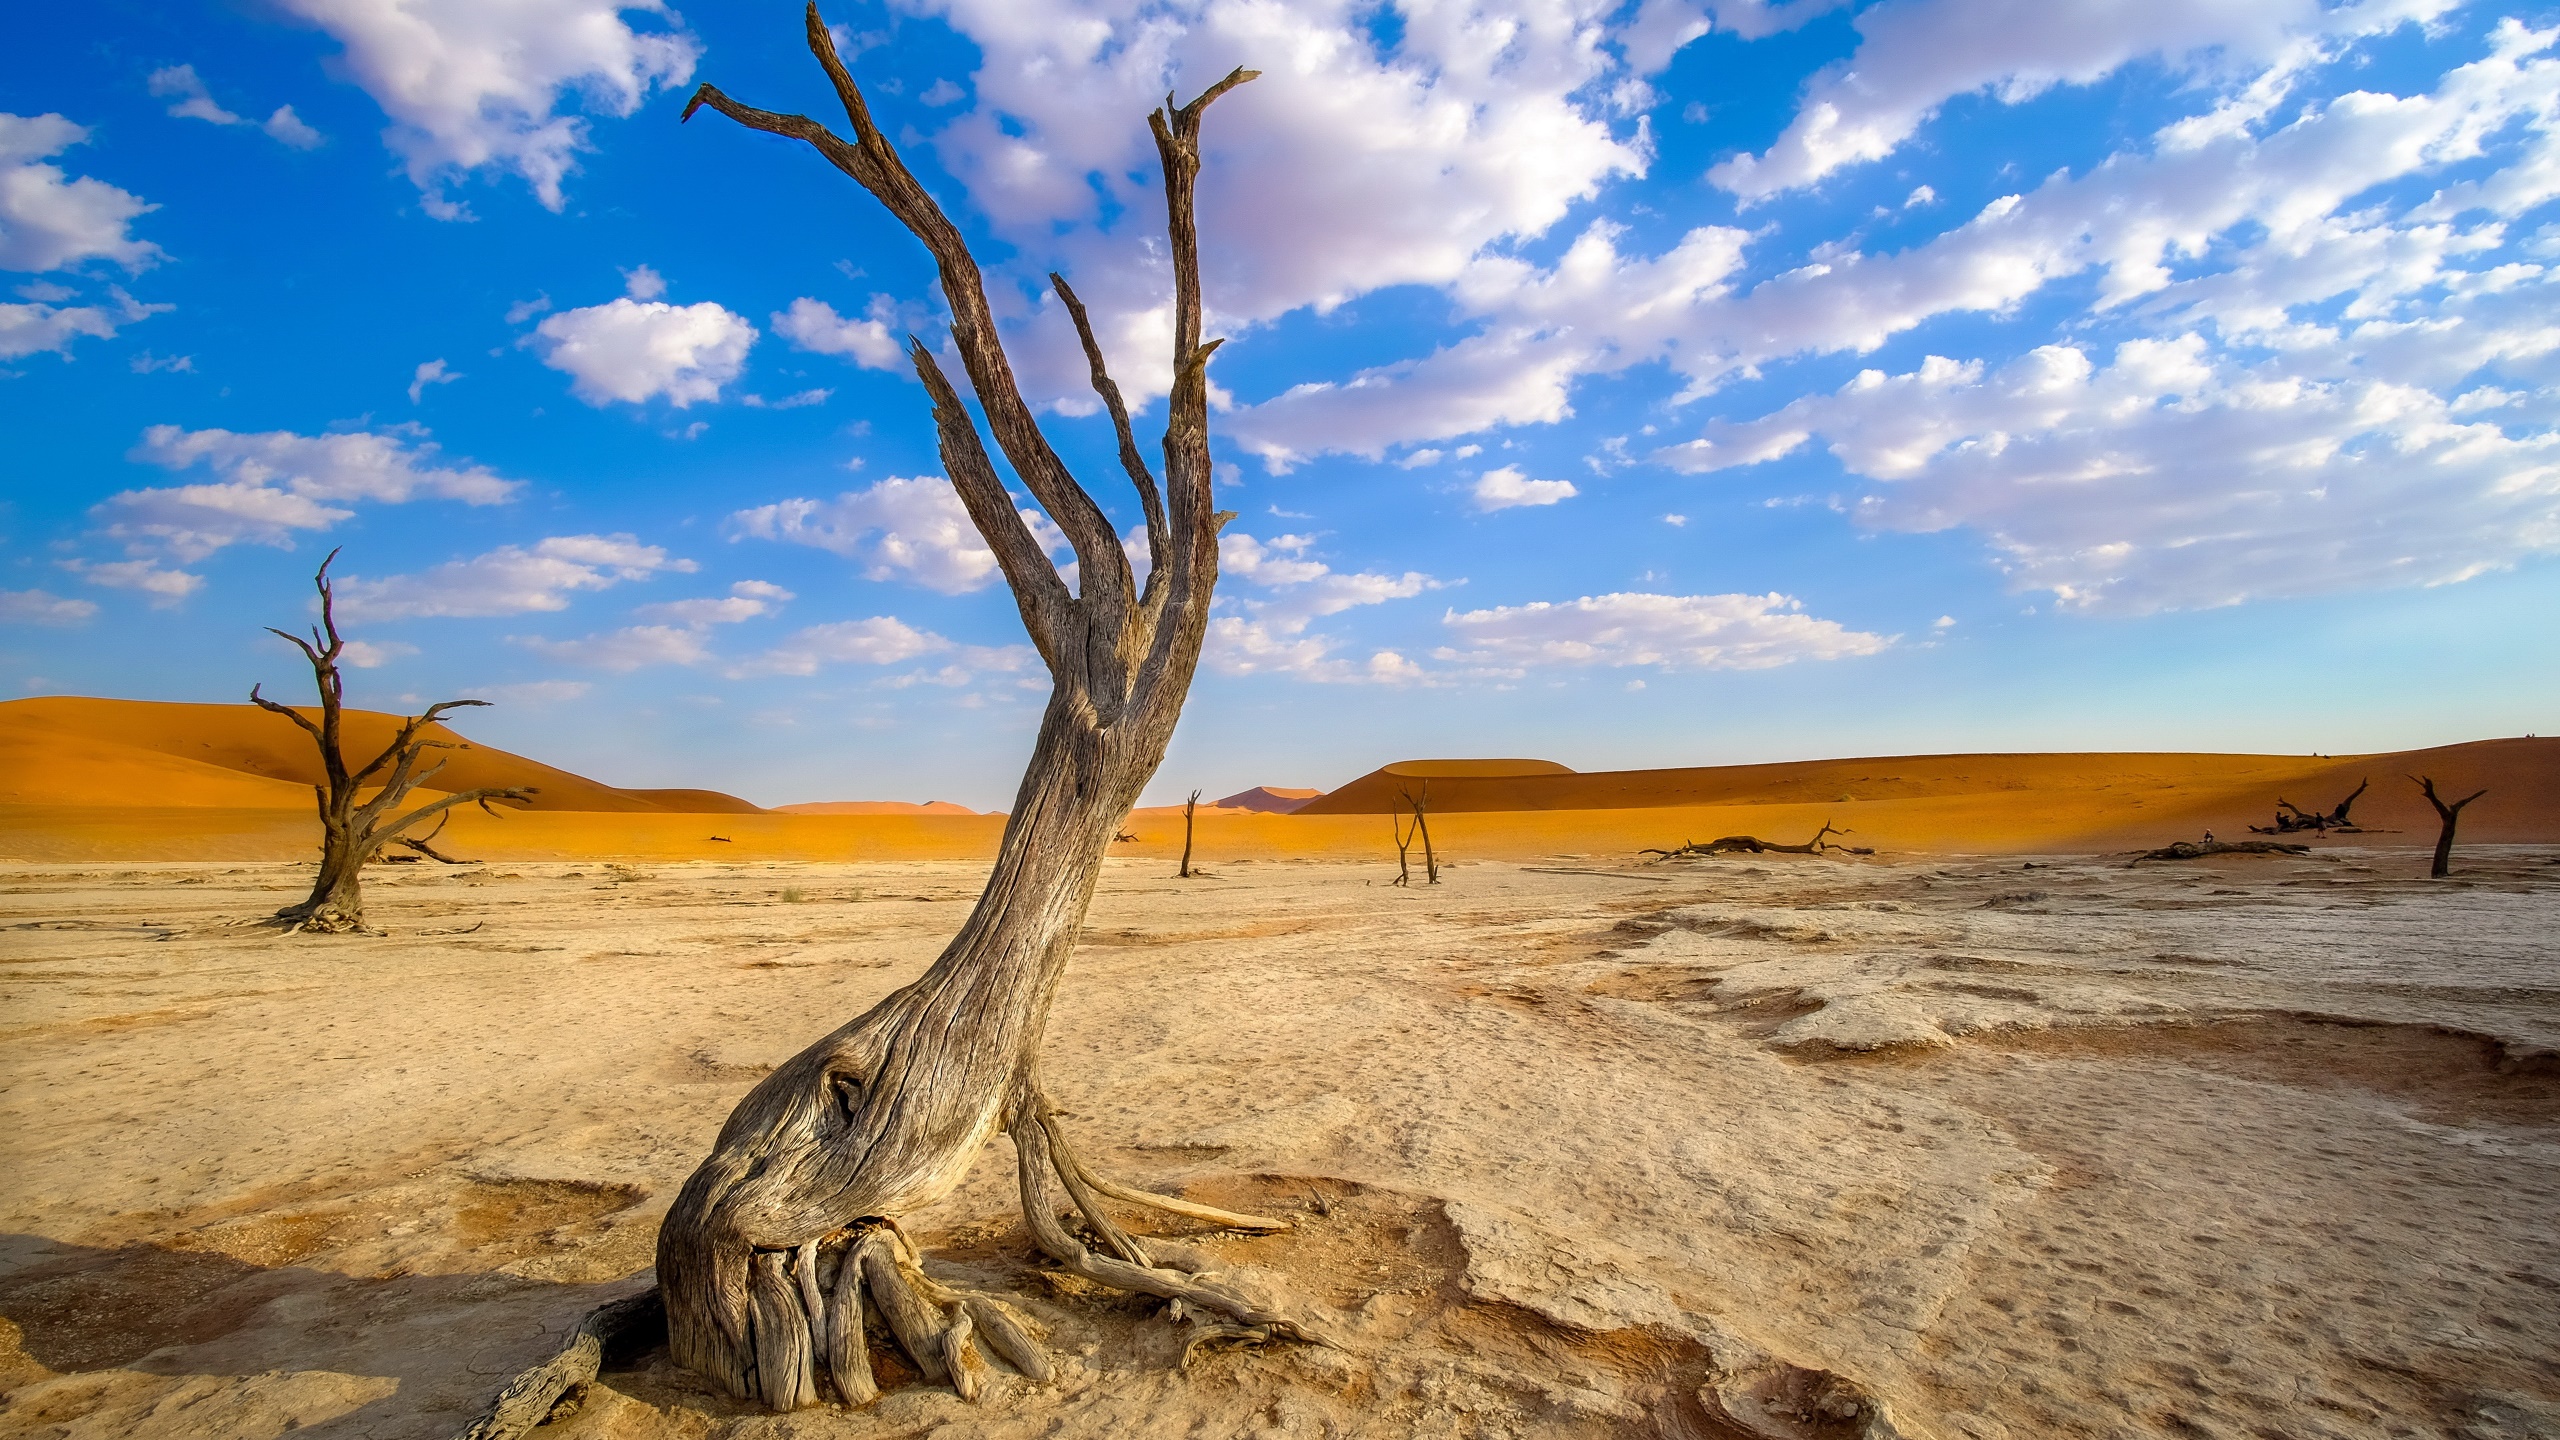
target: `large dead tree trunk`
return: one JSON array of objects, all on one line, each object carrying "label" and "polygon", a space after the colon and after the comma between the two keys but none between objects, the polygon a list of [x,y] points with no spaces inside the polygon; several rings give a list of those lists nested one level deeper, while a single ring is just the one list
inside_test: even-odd
[{"label": "large dead tree trunk", "polygon": [[[883,203],[933,254],[951,315],[950,341],[1009,465],[1074,546],[1082,594],[1072,594],[1017,512],[971,418],[930,350],[911,337],[909,356],[932,401],[947,474],[997,560],[1055,684],[985,892],[955,938],[922,977],[785,1063],[741,1101],[660,1230],[657,1265],[674,1360],[730,1392],[783,1410],[817,1402],[821,1382],[856,1405],[875,1394],[862,1326],[866,1293],[926,1377],[975,1396],[986,1364],[980,1344],[1025,1376],[1044,1379],[1048,1368],[1017,1318],[992,1301],[947,1290],[923,1275],[893,1222],[955,1187],[986,1140],[1002,1128],[1017,1145],[1024,1211],[1036,1243],[1065,1269],[1102,1284],[1168,1298],[1263,1333],[1313,1338],[1312,1332],[1216,1279],[1190,1273],[1123,1232],[1103,1207],[1105,1196],[1243,1229],[1286,1227],[1126,1189],[1095,1177],[1069,1150],[1034,1066],[1042,1031],[1112,837],[1165,754],[1199,658],[1217,571],[1217,533],[1231,516],[1213,511],[1205,367],[1218,342],[1204,343],[1193,195],[1202,111],[1254,73],[1238,69],[1188,104],[1149,116],[1164,170],[1176,307],[1162,494],[1143,458],[1082,306],[1062,277],[1050,278],[1077,328],[1145,516],[1151,568],[1141,592],[1108,518],[1055,454],[1018,390],[969,248],[872,120],[813,3],[805,14],[807,43],[832,82],[854,133],[848,142],[807,117],[756,110],[703,85],[684,112],[706,105],[751,128],[804,141]],[[1093,1250],[1063,1229],[1052,1212],[1051,1185],[1062,1183],[1101,1245]]]},{"label": "large dead tree trunk", "polygon": [[[346,645],[334,621],[333,586],[327,571],[339,552],[332,550],[313,578],[321,604],[321,622],[308,639],[270,627],[270,631],[300,649],[312,667],[320,702],[320,720],[316,723],[296,708],[265,698],[254,685],[250,701],[293,722],[314,738],[325,777],[314,789],[322,836],[322,854],[312,890],[306,900],[278,911],[273,919],[294,932],[343,933],[365,931],[361,886],[363,868],[385,845],[422,820],[474,802],[490,814],[490,800],[526,801],[535,787],[474,789],[454,793],[404,814],[393,814],[406,797],[445,767],[442,759],[420,771],[417,763],[426,750],[451,747],[422,737],[426,728],[452,709],[487,705],[479,700],[442,701],[406,720],[389,745],[363,766],[350,770],[342,748],[343,679],[338,663]],[[421,841],[412,848],[432,854]]]},{"label": "large dead tree trunk", "polygon": [[2413,777],[2412,781],[2420,786],[2422,792],[2436,811],[2441,823],[2440,833],[2434,849],[2430,872],[2430,878],[2443,878],[2450,875],[2450,864],[2460,814],[2469,804],[2485,795],[2485,788],[2461,800],[2449,803],[2438,795],[2431,777]]}]

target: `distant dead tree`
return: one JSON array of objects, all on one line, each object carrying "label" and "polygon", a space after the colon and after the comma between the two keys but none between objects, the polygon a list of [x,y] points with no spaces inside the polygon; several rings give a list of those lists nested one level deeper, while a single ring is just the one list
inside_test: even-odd
[{"label": "distant dead tree", "polygon": [[2281,834],[2308,831],[2323,833],[2332,830],[2355,831],[2355,827],[2349,818],[2351,807],[2369,786],[2369,777],[2329,812],[2308,812],[2279,796],[2273,825],[2268,827],[2250,826],[2253,834]]},{"label": "distant dead tree", "polygon": [[1824,826],[1807,842],[1796,844],[1767,841],[1752,835],[1727,836],[1702,844],[1687,842],[1675,849],[1645,849],[1637,853],[1672,858],[1733,853],[1785,853],[1815,855],[1831,851],[1859,855],[1873,855],[1873,847],[1850,847],[1832,842],[1827,838],[1833,834],[1846,835],[1853,832],[1836,827],[1826,820]]},{"label": "distant dead tree", "polygon": [[1193,837],[1194,815],[1202,791],[1196,789],[1191,792],[1184,806],[1185,830],[1185,840],[1178,878],[1194,878],[1190,860],[1193,852]]},{"label": "distant dead tree", "polygon": [[[932,348],[910,336],[907,354],[932,403],[945,471],[1002,572],[1054,687],[985,891],[959,932],[925,974],[784,1063],[740,1101],[659,1230],[656,1271],[672,1359],[725,1392],[786,1411],[818,1403],[822,1384],[853,1406],[877,1396],[864,1329],[871,1306],[925,1378],[976,1398],[991,1355],[1035,1381],[1053,1373],[1026,1323],[1005,1305],[926,1276],[897,1221],[953,1190],[999,1127],[1012,1138],[1029,1235],[1057,1268],[1096,1285],[1167,1299],[1229,1337],[1322,1339],[1313,1328],[1226,1281],[1174,1247],[1135,1238],[1114,1221],[1105,1198],[1236,1230],[1283,1230],[1289,1222],[1229,1213],[1124,1187],[1101,1177],[1072,1150],[1036,1067],[1045,1024],[1113,836],[1162,760],[1199,661],[1218,569],[1217,534],[1232,515],[1213,509],[1207,378],[1194,191],[1205,107],[1255,74],[1238,68],[1186,105],[1167,104],[1149,117],[1164,175],[1173,302],[1163,489],[1146,464],[1082,303],[1061,276],[1049,280],[1076,328],[1144,515],[1150,570],[1141,590],[1111,521],[1042,435],[1001,341],[978,265],[961,235],[877,125],[813,3],[805,13],[806,40],[848,117],[851,140],[804,116],[755,109],[703,84],[684,113],[706,106],[749,128],[804,142],[866,190],[923,243],[936,262],[951,344],[1010,468],[1072,545],[1081,583],[1072,592],[1027,525]],[[543,1391],[593,1376],[591,1360],[531,1371],[507,1392],[527,1411]],[[1081,1238],[1059,1220],[1060,1185],[1089,1229]]]},{"label": "distant dead tree", "polygon": [[[452,748],[422,735],[450,709],[485,706],[483,700],[445,700],[406,720],[389,745],[363,766],[351,770],[342,749],[343,678],[338,664],[346,646],[335,623],[333,585],[327,572],[339,552],[332,550],[314,577],[322,615],[309,640],[269,626],[269,631],[297,647],[311,664],[320,701],[321,720],[316,724],[296,708],[265,698],[254,685],[250,701],[293,722],[314,738],[326,781],[314,787],[323,834],[320,866],[309,897],[273,916],[288,932],[344,933],[365,931],[360,879],[364,865],[411,826],[463,804],[477,804],[490,814],[493,799],[526,803],[536,787],[483,787],[453,793],[403,814],[393,814],[406,797],[445,767],[442,759],[420,771],[418,761],[426,750]],[[409,847],[433,856],[423,840]]]},{"label": "distant dead tree", "polygon": [[2485,788],[2450,804],[2439,796],[2431,777],[2411,776],[2412,782],[2418,785],[2439,816],[2441,829],[2434,849],[2430,872],[2430,878],[2449,877],[2451,859],[2459,817],[2465,807],[2485,795]]},{"label": "distant dead tree", "polygon": [[1397,810],[1390,813],[1391,829],[1398,850],[1399,866],[1399,875],[1392,885],[1400,887],[1410,887],[1410,869],[1409,856],[1410,848],[1416,838],[1414,829],[1405,824],[1405,812]]},{"label": "distant dead tree", "polygon": [[[1413,827],[1425,851],[1427,884],[1436,885],[1440,880],[1436,857],[1427,823],[1428,780],[1422,783],[1420,795],[1400,789],[1398,794],[1413,815]],[[1400,843],[1400,858],[1404,847],[1410,843],[1409,839]],[[1401,883],[1409,883],[1409,873],[1407,879]]]}]

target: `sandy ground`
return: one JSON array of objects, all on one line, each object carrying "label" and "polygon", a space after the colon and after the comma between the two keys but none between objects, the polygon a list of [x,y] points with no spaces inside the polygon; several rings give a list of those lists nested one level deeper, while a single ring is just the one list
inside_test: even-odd
[{"label": "sandy ground", "polygon": [[[1045,1325],[1062,1367],[1048,1388],[1011,1380],[977,1408],[907,1379],[867,1413],[749,1414],[646,1355],[625,1358],[545,1436],[1249,1436],[2560,1437],[2560,849],[2472,847],[2459,880],[2429,883],[2408,851],[2130,869],[2106,859],[1731,859],[1640,869],[1598,854],[1459,865],[1437,889],[1394,890],[1378,862],[1234,862],[1184,884],[1157,861],[1114,862],[1050,1030],[1044,1068],[1089,1156],[1128,1180],[1298,1219],[1290,1234],[1198,1242],[1334,1318],[1349,1350],[1200,1348],[1155,1306],[1047,1273],[1016,1216],[1005,1142],[913,1229],[947,1279],[1007,1294]],[[0,1436],[445,1436],[594,1303],[644,1284],[657,1219],[737,1096],[774,1062],[919,971],[966,912],[981,866],[915,863],[402,866],[370,887],[387,939],[289,941],[225,926],[299,894],[286,865],[1,866]]]}]

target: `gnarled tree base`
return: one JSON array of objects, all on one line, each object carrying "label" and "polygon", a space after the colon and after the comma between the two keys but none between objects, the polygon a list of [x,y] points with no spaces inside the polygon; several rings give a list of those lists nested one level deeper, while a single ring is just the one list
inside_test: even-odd
[{"label": "gnarled tree base", "polygon": [[[708,1377],[731,1376],[733,1393],[781,1411],[832,1403],[865,1406],[881,1393],[868,1356],[872,1330],[880,1327],[930,1384],[947,1385],[964,1399],[978,1401],[1004,1371],[1037,1385],[1053,1377],[1035,1322],[1001,1299],[947,1287],[924,1272],[918,1253],[891,1217],[869,1217],[793,1249],[753,1248],[748,1258],[751,1353],[741,1365],[716,1365],[678,1354],[676,1362]],[[1286,1220],[1230,1212],[1120,1185],[1093,1173],[1069,1147],[1053,1110],[1035,1089],[1011,1105],[1005,1126],[1016,1150],[1024,1216],[1035,1245],[1065,1271],[1094,1284],[1166,1299],[1169,1317],[1196,1327],[1188,1351],[1210,1343],[1292,1340],[1340,1348],[1326,1332],[1216,1271],[1204,1256],[1180,1242],[1133,1237],[1110,1216],[1106,1199],[1171,1214],[1223,1229],[1268,1232],[1291,1229]],[[509,1440],[530,1430],[593,1381],[606,1352],[639,1327],[664,1325],[664,1298],[653,1291],[591,1312],[561,1353],[515,1377],[461,1440]],[[1073,1234],[1058,1211],[1057,1187],[1063,1187],[1093,1245]]]}]

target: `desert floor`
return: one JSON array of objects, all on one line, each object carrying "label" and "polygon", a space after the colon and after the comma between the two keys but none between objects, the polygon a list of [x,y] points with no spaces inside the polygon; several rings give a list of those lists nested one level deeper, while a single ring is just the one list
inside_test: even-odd
[{"label": "desert floor", "polygon": [[[1199,1346],[1159,1307],[1047,1274],[1015,1214],[1009,1146],[993,1142],[963,1189],[909,1225],[946,1279],[1006,1294],[1045,1325],[1061,1371],[1047,1388],[1009,1379],[978,1407],[906,1380],[865,1413],[750,1414],[647,1355],[624,1359],[544,1436],[2371,1436],[2560,1437],[2560,849],[2478,846],[2446,883],[2405,850],[2127,868],[2122,859],[1731,859],[1639,868],[1595,856],[1458,866],[1438,888],[1392,889],[1378,863],[1246,861],[1186,884],[1158,860],[1114,861],[1049,1032],[1044,1069],[1088,1155],[1128,1181],[1296,1218],[1289,1234],[1197,1242],[1330,1318],[1349,1348]],[[230,924],[298,895],[294,866],[1,866],[0,1435],[447,1436],[597,1302],[644,1286],[658,1218],[736,1098],[770,1065],[920,971],[966,913],[982,864],[604,864],[387,868],[370,893],[390,939],[287,939]]]}]

